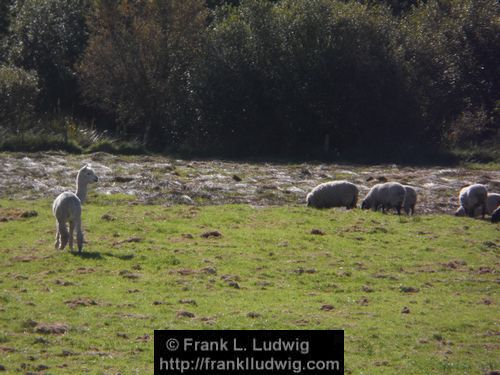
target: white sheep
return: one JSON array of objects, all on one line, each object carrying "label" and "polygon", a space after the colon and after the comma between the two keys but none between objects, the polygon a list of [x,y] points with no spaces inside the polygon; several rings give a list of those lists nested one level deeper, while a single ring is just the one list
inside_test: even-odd
[{"label": "white sheep", "polygon": [[396,208],[398,215],[400,215],[406,193],[405,188],[400,184],[396,182],[385,182],[387,183],[377,184],[372,187],[366,196],[362,203],[362,209],[372,209],[375,211],[381,206],[384,213],[385,209]]},{"label": "white sheep", "polygon": [[499,205],[500,207],[500,194],[496,193],[489,193],[487,194],[486,203],[486,213],[490,215],[492,215],[495,210],[496,210]]},{"label": "white sheep", "polygon": [[417,192],[415,188],[411,186],[407,185],[403,185],[405,190],[405,198],[403,203],[403,207],[406,214],[409,215],[409,214],[413,215],[414,214],[415,206],[417,202]]},{"label": "white sheep", "polygon": [[482,218],[484,218],[486,211],[486,200],[488,192],[486,186],[479,184],[474,184],[469,186],[462,188],[459,194],[459,199],[460,207],[455,213],[456,216],[460,216],[464,214],[473,217],[477,208],[481,209]]},{"label": "white sheep", "polygon": [[306,200],[307,206],[318,208],[345,207],[349,209],[355,208],[358,200],[358,189],[356,185],[347,181],[333,181],[324,183],[317,186],[307,195]]},{"label": "white sheep", "polygon": [[[76,182],[77,187],[76,194],[68,191],[62,193],[54,200],[52,208],[54,216],[56,217],[56,224],[57,230],[56,235],[55,248],[63,250],[69,241],[70,251],[73,251],[73,234],[76,229],[78,251],[81,252],[83,247],[83,235],[81,227],[81,214],[82,210],[81,206],[85,201],[87,193],[87,185],[93,182],[97,182],[98,178],[90,167],[87,165],[80,169],[77,175]],[[69,221],[69,233],[66,225]]]},{"label": "white sheep", "polygon": [[[499,205],[500,207],[500,194],[496,193],[488,193],[487,195],[486,202],[486,206],[485,213],[489,215],[493,215],[492,214]],[[456,216],[464,216],[466,215],[464,207],[461,206],[456,212]],[[475,209],[474,214],[475,217],[482,215],[481,208],[479,207]]]}]

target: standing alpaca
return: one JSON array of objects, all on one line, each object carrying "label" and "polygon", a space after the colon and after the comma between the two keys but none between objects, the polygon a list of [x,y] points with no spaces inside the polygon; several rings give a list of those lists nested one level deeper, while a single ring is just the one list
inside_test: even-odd
[{"label": "standing alpaca", "polygon": [[[62,250],[64,249],[69,240],[70,251],[73,251],[73,236],[74,230],[76,227],[78,251],[81,252],[83,245],[83,235],[81,227],[81,206],[85,201],[87,193],[87,185],[93,182],[97,182],[98,178],[90,166],[86,165],[79,170],[76,180],[77,189],[75,193],[67,191],[62,193],[54,200],[53,207],[53,213],[57,221],[57,231],[56,235],[55,248]],[[66,224],[69,221],[69,234]]]}]

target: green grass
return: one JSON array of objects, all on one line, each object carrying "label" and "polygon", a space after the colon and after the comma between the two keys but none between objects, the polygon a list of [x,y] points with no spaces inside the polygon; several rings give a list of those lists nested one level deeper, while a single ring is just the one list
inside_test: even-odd
[{"label": "green grass", "polygon": [[[57,251],[53,247],[55,225],[51,214],[49,201],[0,201],[0,217],[31,210],[39,212],[37,217],[0,222],[0,362],[8,371],[35,371],[41,365],[48,366],[49,373],[153,373],[153,329],[345,329],[346,374],[472,374],[500,368],[498,353],[498,292],[499,226],[484,221],[438,215],[409,218],[363,211],[315,210],[302,207],[279,207],[257,208],[240,205],[197,207],[182,206],[170,207],[131,205],[126,196],[94,196],[84,208],[84,227],[88,241],[81,255]],[[36,333],[35,323],[65,323],[70,329],[63,335]],[[216,229],[223,235],[219,238],[201,238],[202,233]],[[78,299],[96,304],[70,308],[69,303]],[[182,309],[194,313],[194,318],[177,317]],[[323,230],[325,235],[311,235],[312,228]],[[333,311],[320,310],[324,304],[334,305]],[[403,307],[409,308],[410,313],[402,314]],[[260,314],[252,318],[248,312]]]},{"label": "green grass", "polygon": [[496,171],[500,170],[500,162],[491,162],[489,163],[462,163],[462,167],[472,170],[481,170],[492,171]]}]

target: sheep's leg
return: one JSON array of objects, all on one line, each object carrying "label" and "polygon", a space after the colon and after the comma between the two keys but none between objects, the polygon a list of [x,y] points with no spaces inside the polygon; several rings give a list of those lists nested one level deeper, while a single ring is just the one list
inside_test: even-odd
[{"label": "sheep's leg", "polygon": [[486,209],[486,204],[483,204],[482,206],[481,215],[482,213],[482,217],[483,221],[485,219]]},{"label": "sheep's leg", "polygon": [[401,205],[397,205],[399,206],[396,206],[396,210],[398,215],[401,215],[401,210],[402,206]]},{"label": "sheep's leg", "polygon": [[73,244],[74,232],[75,226],[73,221],[70,221],[69,226],[69,246],[71,253],[73,250]]},{"label": "sheep's leg", "polygon": [[466,212],[469,217],[474,218],[474,215],[476,207],[474,207],[476,206],[472,207],[472,209],[466,209]]},{"label": "sheep's leg", "polygon": [[55,249],[59,249],[60,243],[60,237],[59,224],[56,220],[56,239],[54,244],[55,248]]},{"label": "sheep's leg", "polygon": [[411,207],[411,214],[413,217],[414,213],[415,207],[413,204]]},{"label": "sheep's leg", "polygon": [[81,222],[79,221],[78,220],[75,226],[76,230],[77,241],[78,251],[81,252],[83,248],[83,242],[84,240],[82,231],[81,226]]},{"label": "sheep's leg", "polygon": [[60,235],[60,244],[59,249],[63,251],[68,242],[69,236],[68,230],[65,223],[61,223],[61,221],[58,226],[58,230]]},{"label": "sheep's leg", "polygon": [[352,201],[346,208],[348,210],[356,208],[357,201],[357,197],[354,197]]}]

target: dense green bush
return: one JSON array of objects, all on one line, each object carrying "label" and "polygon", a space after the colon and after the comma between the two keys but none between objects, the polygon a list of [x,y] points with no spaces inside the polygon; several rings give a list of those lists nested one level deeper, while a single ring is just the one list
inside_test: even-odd
[{"label": "dense green bush", "polygon": [[[500,71],[500,4],[490,0],[209,0],[117,0],[0,0],[0,63],[14,65],[37,74],[41,93],[37,113],[46,128],[63,137],[62,141],[75,140],[83,148],[116,149],[114,141],[79,142],[76,135],[84,122],[101,132],[107,130],[116,138],[140,140],[151,149],[204,154],[245,155],[355,157],[405,160],[422,154],[437,155],[445,148],[494,148],[499,135]],[[4,120],[12,130],[29,122],[24,118],[20,121]],[[26,84],[19,72],[20,88]],[[26,107],[26,114],[33,112],[33,105]]]},{"label": "dense green bush", "polygon": [[116,2],[99,1],[94,15],[90,19],[91,37],[79,68],[82,85],[87,97],[93,104],[113,114],[120,125],[120,131],[135,135],[143,135],[144,142],[149,146],[158,147],[176,141],[185,136],[187,119],[191,119],[196,108],[192,98],[191,80],[194,61],[201,46],[202,36],[205,26],[205,9],[203,0],[172,1],[158,1]]},{"label": "dense green bush", "polygon": [[497,117],[490,123],[498,128],[498,114],[494,114],[495,102],[500,99],[500,43],[499,4],[486,0],[442,0],[432,1],[417,8],[402,20],[400,28],[402,63],[405,67],[407,76],[410,82],[411,91],[420,105],[420,110],[429,133],[427,140],[436,143],[441,143],[449,132],[454,132],[453,125],[460,126],[460,118],[470,115],[461,113],[479,112],[486,110],[488,114]]},{"label": "dense green bush", "polygon": [[12,4],[13,0],[0,0],[0,38],[5,34],[7,33],[10,21],[10,8]]},{"label": "dense green bush", "polygon": [[0,65],[0,127],[6,128],[15,134],[22,135],[25,130],[33,126],[35,103],[38,93],[38,80],[36,74],[19,68]]},{"label": "dense green bush", "polygon": [[325,0],[306,0],[285,1],[275,4],[266,1],[246,0],[239,7],[220,9],[209,31],[207,55],[203,61],[203,74],[199,91],[206,134],[213,142],[240,153],[274,154],[306,153],[347,149],[351,147],[371,147],[382,142],[397,145],[410,139],[409,135],[418,130],[418,109],[412,98],[395,52],[396,22],[386,8],[351,3],[347,4]]},{"label": "dense green bush", "polygon": [[7,38],[11,16],[11,8],[13,0],[0,0],[0,64],[5,62],[8,49],[7,46]]},{"label": "dense green bush", "polygon": [[60,136],[27,132],[23,134],[22,139],[13,135],[7,135],[0,140],[0,151],[23,152],[34,152],[55,150],[78,154],[82,152],[82,148],[73,141],[64,142]]},{"label": "dense green bush", "polygon": [[10,30],[11,35],[10,58],[13,63],[28,70],[35,70],[40,78],[41,96],[41,110],[70,109],[77,104],[78,98],[77,82],[74,67],[85,47],[88,34],[85,21],[85,17],[89,6],[87,0],[25,0],[16,2],[15,16],[11,23]]}]

